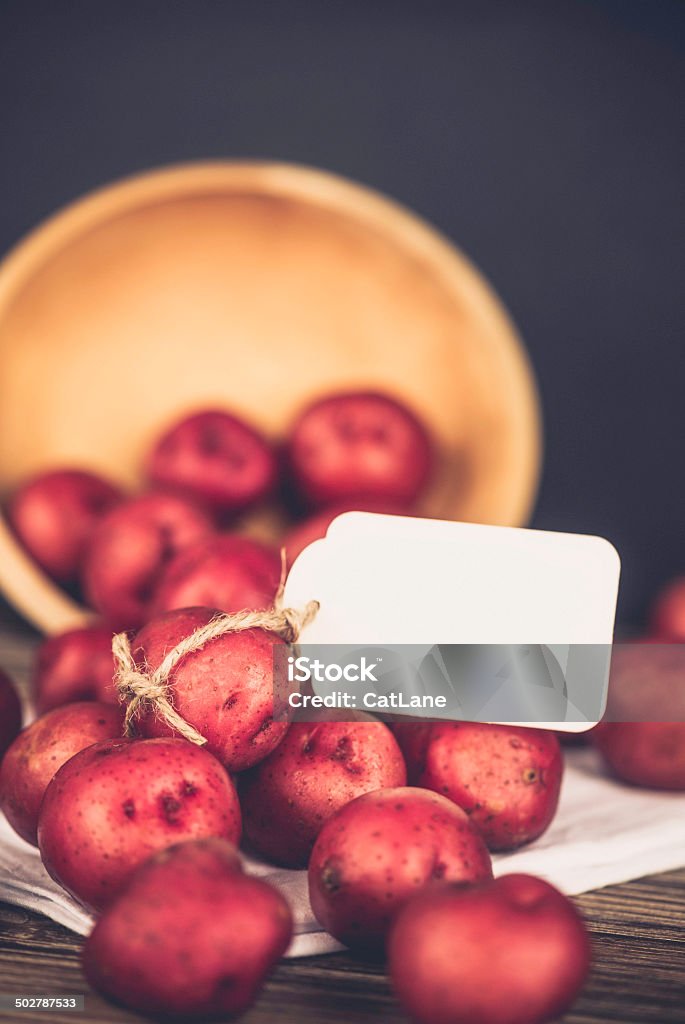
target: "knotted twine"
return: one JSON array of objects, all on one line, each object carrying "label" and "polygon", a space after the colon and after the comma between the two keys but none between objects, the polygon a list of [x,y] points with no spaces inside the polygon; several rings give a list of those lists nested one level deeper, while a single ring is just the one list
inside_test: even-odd
[{"label": "knotted twine", "polygon": [[179,735],[197,745],[206,745],[207,739],[180,715],[169,698],[169,679],[179,662],[188,655],[200,650],[210,641],[225,634],[256,628],[261,628],[278,636],[288,644],[295,644],[303,628],[312,621],[319,609],[319,601],[311,601],[301,610],[280,607],[282,591],[280,587],[273,608],[262,610],[245,610],[231,614],[220,614],[179,642],[164,658],[154,672],[147,666],[139,667],[133,658],[128,633],[122,632],[113,637],[112,650],[116,667],[114,678],[120,701],[126,704],[124,729],[126,737],[134,734],[134,721],[138,714],[151,710]]}]

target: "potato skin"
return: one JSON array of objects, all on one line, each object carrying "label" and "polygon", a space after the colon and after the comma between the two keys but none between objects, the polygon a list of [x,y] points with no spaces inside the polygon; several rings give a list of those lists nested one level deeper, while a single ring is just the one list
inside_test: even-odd
[{"label": "potato skin", "polygon": [[4,671],[0,668],[0,760],[21,729],[22,721],[22,712],[20,700],[12,682]]},{"label": "potato skin", "polygon": [[637,786],[669,790],[685,790],[685,649],[681,643],[642,642],[616,646],[612,654],[606,721],[601,722],[589,735],[591,742],[600,752],[612,773],[621,780]]},{"label": "potato skin", "polygon": [[31,684],[37,710],[40,715],[54,708],[77,701],[98,700],[108,703],[117,703],[117,693],[113,682],[114,662],[112,654],[112,629],[106,626],[89,626],[72,630],[46,638],[39,647],[34,661]]},{"label": "potato skin", "polygon": [[140,627],[149,617],[151,606],[162,571],[175,555],[194,544],[213,535],[214,527],[209,515],[188,500],[162,492],[152,492],[123,503],[103,518],[92,533],[84,555],[82,581],[87,600],[115,629],[131,629]]},{"label": "potato skin", "polygon": [[462,810],[440,795],[413,787],[401,787],[368,793],[351,801],[325,823],[314,845],[308,871],[310,900],[315,916],[328,931],[342,942],[365,952],[376,953],[380,950],[392,918],[414,893],[424,886],[439,879],[462,882],[478,882],[492,877],[491,860],[482,838]]},{"label": "potato skin", "polygon": [[[254,765],[271,753],[286,733],[288,722],[273,722],[273,646],[284,643],[279,638],[258,628],[216,637],[202,649],[183,658],[170,677],[169,688],[175,709],[207,739],[207,748],[232,772],[241,771]],[[133,655],[138,664],[156,669],[168,651],[199,627],[206,624],[219,613],[213,608],[186,608],[165,613],[153,619],[138,634],[132,644]],[[142,735],[153,737],[173,735],[172,730],[150,710],[137,720]]]},{"label": "potato skin", "polygon": [[139,868],[117,900],[102,914],[83,949],[83,968],[90,984],[105,995],[139,1012],[175,1017],[216,1018],[242,1013],[253,1003],[267,975],[289,945],[293,929],[292,916],[283,896],[266,882],[243,874],[237,852],[231,844],[215,838],[186,842],[161,852]]},{"label": "potato skin", "polygon": [[205,749],[180,739],[135,740],[121,739],[98,743],[78,753],[59,770],[46,790],[39,816],[38,843],[44,865],[52,877],[75,897],[99,911],[116,897],[137,866],[155,852],[185,839],[215,836],[237,842],[240,835],[240,811],[234,787],[222,766]]},{"label": "potato skin", "polygon": [[8,506],[8,515],[12,528],[24,547],[41,568],[56,581],[62,584],[72,584],[77,581],[86,546],[97,524],[106,514],[123,500],[123,493],[109,482],[89,472],[66,469],[41,474],[24,483],[13,496]]},{"label": "potato skin", "polygon": [[250,538],[234,534],[225,534],[199,543],[180,553],[167,565],[160,579],[151,610],[153,614],[185,607],[200,606],[217,608],[230,614],[247,608],[258,609],[269,608],[273,605],[281,574],[280,554],[273,548]]},{"label": "potato skin", "polygon": [[257,853],[278,864],[290,867],[305,867],[315,840],[325,821],[351,800],[368,791],[406,785],[406,769],[400,749],[387,726],[375,721],[348,722],[325,721],[293,723],[284,739],[270,756],[241,777],[239,788],[245,836]]},{"label": "potato skin", "polygon": [[286,456],[295,486],[305,504],[313,508],[364,498],[408,504],[416,499],[428,478],[432,462],[431,443],[423,426],[409,409],[387,395],[374,392],[349,392],[329,396],[315,402],[302,412],[293,426]]},{"label": "potato skin", "polygon": [[32,723],[18,736],[7,751],[0,767],[0,808],[16,832],[28,842],[37,845],[37,826],[40,807],[46,788],[59,768],[77,753],[92,744],[121,736],[123,731],[123,710],[114,705],[91,701],[70,704],[54,709]]},{"label": "potato skin", "polygon": [[602,722],[592,731],[591,740],[600,752],[611,771],[617,778],[636,786],[666,790],[685,791],[685,722]]},{"label": "potato skin", "polygon": [[221,515],[237,513],[266,498],[277,483],[277,460],[273,448],[265,438],[245,422],[222,410],[205,410],[182,419],[162,435],[148,458],[147,476],[153,484],[191,497]]},{"label": "potato skin", "polygon": [[543,880],[526,875],[510,875],[475,886],[435,885],[416,895],[398,914],[387,942],[390,978],[404,1008],[417,1024],[540,1024],[557,1020],[575,999],[587,975],[590,962],[590,944],[584,924],[570,900]]},{"label": "potato skin", "polygon": [[514,849],[540,836],[550,824],[557,809],[563,770],[563,760],[558,740],[551,731],[523,727],[460,722],[419,725],[412,736],[413,725],[407,723],[395,731],[407,760],[409,780],[417,785],[442,794],[464,809],[483,836],[490,850],[501,851]]}]

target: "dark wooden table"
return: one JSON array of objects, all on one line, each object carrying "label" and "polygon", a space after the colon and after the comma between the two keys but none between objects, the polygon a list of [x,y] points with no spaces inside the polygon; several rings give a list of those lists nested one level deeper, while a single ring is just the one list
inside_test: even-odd
[{"label": "dark wooden table", "polygon": [[[685,1024],[685,869],[586,894],[575,901],[588,921],[594,944],[594,967],[583,994],[564,1020],[565,1024],[598,1024],[611,1021],[617,1024]],[[364,963],[344,953],[282,962],[254,1007],[243,1019],[245,1023],[290,1022],[296,1024],[365,1024],[369,1022],[407,1022],[394,998],[381,966]],[[89,990],[79,966],[80,938],[46,919],[16,907],[0,904],[0,994],[86,995],[86,1014],[54,1011],[2,1016],[0,1020],[59,1024],[143,1021],[139,1016],[109,1004]],[[0,631],[0,663],[20,681],[24,681],[35,637],[20,623],[6,613]]]}]

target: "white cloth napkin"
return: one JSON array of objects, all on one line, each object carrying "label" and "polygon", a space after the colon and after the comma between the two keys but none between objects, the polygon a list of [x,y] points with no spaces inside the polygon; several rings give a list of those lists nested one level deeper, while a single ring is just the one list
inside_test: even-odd
[{"label": "white cloth napkin", "polygon": [[[495,875],[524,871],[543,877],[568,894],[576,894],[685,865],[685,794],[653,792],[625,786],[602,775],[594,751],[581,750],[568,753],[559,811],[550,829],[539,841],[512,853],[494,857]],[[0,900],[39,912],[83,936],[92,928],[93,918],[46,875],[36,850],[17,837],[0,814]],[[296,957],[327,953],[343,948],[315,921],[308,901],[306,872],[281,869],[246,858],[245,869],[270,881],[283,892],[293,909],[296,935],[286,955]]]}]

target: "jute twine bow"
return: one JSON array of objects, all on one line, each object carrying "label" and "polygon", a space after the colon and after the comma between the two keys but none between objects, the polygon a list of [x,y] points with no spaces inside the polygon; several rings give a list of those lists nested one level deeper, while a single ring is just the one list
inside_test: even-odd
[{"label": "jute twine bow", "polygon": [[133,657],[127,633],[123,632],[113,636],[112,650],[116,666],[114,680],[121,702],[127,705],[125,717],[125,735],[130,736],[134,731],[134,720],[139,713],[152,709],[167,725],[184,738],[198,745],[205,745],[206,738],[179,714],[169,699],[169,678],[180,661],[187,655],[200,650],[210,641],[224,634],[258,628],[274,633],[289,644],[295,644],[303,628],[312,621],[319,609],[319,602],[311,601],[301,610],[279,607],[281,595],[280,588],[274,607],[266,610],[245,610],[232,614],[220,614],[205,625],[198,628],[173,648],[154,671],[138,666]]}]

